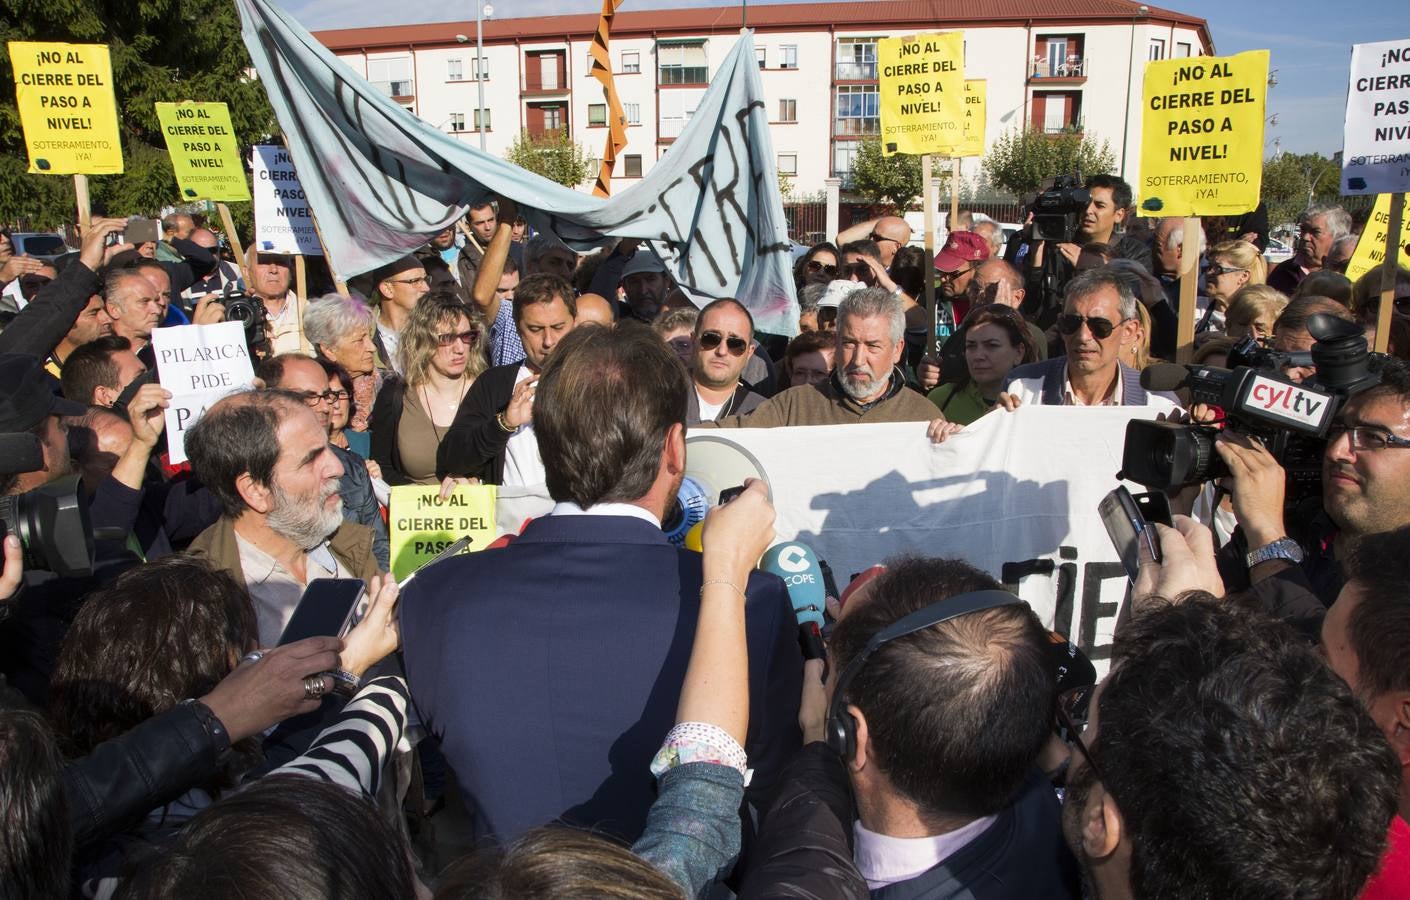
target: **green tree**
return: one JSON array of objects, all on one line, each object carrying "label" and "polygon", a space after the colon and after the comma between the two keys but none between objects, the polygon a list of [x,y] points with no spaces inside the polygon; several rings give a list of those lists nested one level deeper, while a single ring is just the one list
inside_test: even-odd
[{"label": "green tree", "polygon": [[[0,183],[0,222],[27,220],[32,227],[55,227],[76,219],[72,178],[29,174],[6,43],[10,41],[60,41],[109,45],[124,153],[124,174],[89,178],[94,208],[115,215],[154,214],[163,206],[180,200],[153,104],[186,100],[226,102],[243,159],[248,157],[250,144],[269,141],[279,131],[262,85],[245,75],[251,64],[240,36],[238,15],[232,3],[191,4],[173,0],[6,0],[0,12]],[[248,210],[240,209],[236,219],[248,219]]]},{"label": "green tree", "polygon": [[862,138],[852,165],[850,187],[874,204],[890,204],[901,215],[923,194],[922,164],[920,156],[897,154],[888,157],[883,154],[880,138],[876,136]]},{"label": "green tree", "polygon": [[504,156],[507,161],[565,186],[578,187],[594,174],[591,170],[586,151],[572,139],[566,129],[555,129],[538,136],[531,135],[526,129],[521,132]]},{"label": "green tree", "polygon": [[1264,162],[1261,195],[1267,205],[1269,224],[1275,226],[1294,221],[1302,210],[1318,201],[1337,203],[1340,186],[1340,169],[1334,161],[1315,153],[1300,154],[1282,153]]},{"label": "green tree", "polygon": [[1044,181],[1058,175],[1080,172],[1084,176],[1114,171],[1116,163],[1108,142],[1097,143],[1094,139],[1077,132],[1047,134],[1040,130],[1016,127],[1001,134],[984,157],[983,168],[992,184],[1018,197],[1035,193]]}]

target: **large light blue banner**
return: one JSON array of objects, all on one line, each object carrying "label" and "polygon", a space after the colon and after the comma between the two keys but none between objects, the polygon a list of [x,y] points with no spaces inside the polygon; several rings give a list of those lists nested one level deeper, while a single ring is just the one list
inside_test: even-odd
[{"label": "large light blue banner", "polygon": [[458,140],[412,115],[350,69],[269,0],[236,0],[246,44],[280,123],[335,272],[343,278],[365,272],[407,253],[463,214],[471,203],[499,194],[514,199],[533,228],[551,231],[576,250],[588,250],[618,238],[644,239],[698,304],[719,297],[736,297],[753,312],[758,330],[791,335],[798,330],[791,255],[751,31],[743,34],[729,54],[682,134],[640,183],[606,200],[558,185]]}]

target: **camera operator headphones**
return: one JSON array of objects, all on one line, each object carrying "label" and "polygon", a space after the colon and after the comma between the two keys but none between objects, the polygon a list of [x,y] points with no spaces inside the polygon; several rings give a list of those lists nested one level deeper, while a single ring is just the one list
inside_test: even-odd
[{"label": "camera operator headphones", "polygon": [[886,644],[929,627],[976,612],[1012,605],[1027,605],[1018,596],[1004,590],[983,590],[959,595],[934,603],[905,616],[875,634],[839,677],[828,709],[825,736],[828,746],[845,760],[851,760],[856,748],[856,721],[846,709],[848,688],[870,656]]}]

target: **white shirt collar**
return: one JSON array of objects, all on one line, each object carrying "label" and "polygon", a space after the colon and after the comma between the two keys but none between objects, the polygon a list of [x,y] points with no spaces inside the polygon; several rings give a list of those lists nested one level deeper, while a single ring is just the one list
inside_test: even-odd
[{"label": "white shirt collar", "polygon": [[[1123,375],[1118,362],[1117,373],[1113,387],[1107,397],[1095,406],[1123,406],[1124,392],[1124,382]],[[1077,402],[1077,397],[1073,390],[1068,369],[1064,365],[1063,405],[1070,406],[1086,405]]]},{"label": "white shirt collar", "polygon": [[899,838],[872,832],[858,821],[854,822],[855,849],[854,860],[870,889],[874,890],[896,883],[910,880],[933,868],[963,848],[998,819],[996,815],[975,820],[958,829],[940,835],[917,838]]},{"label": "white shirt collar", "polygon": [[654,514],[643,508],[632,504],[622,503],[600,503],[584,508],[573,502],[558,502],[548,515],[579,516],[584,515],[634,517],[650,523],[657,528],[661,528],[661,522]]}]

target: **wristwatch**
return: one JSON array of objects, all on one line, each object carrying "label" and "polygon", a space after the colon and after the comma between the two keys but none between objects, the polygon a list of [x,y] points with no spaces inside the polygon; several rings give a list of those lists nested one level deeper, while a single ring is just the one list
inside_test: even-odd
[{"label": "wristwatch", "polygon": [[1299,564],[1303,561],[1304,555],[1302,548],[1296,541],[1289,537],[1283,537],[1250,551],[1246,555],[1246,565],[1250,570],[1260,563],[1279,559],[1286,560],[1295,565]]}]

